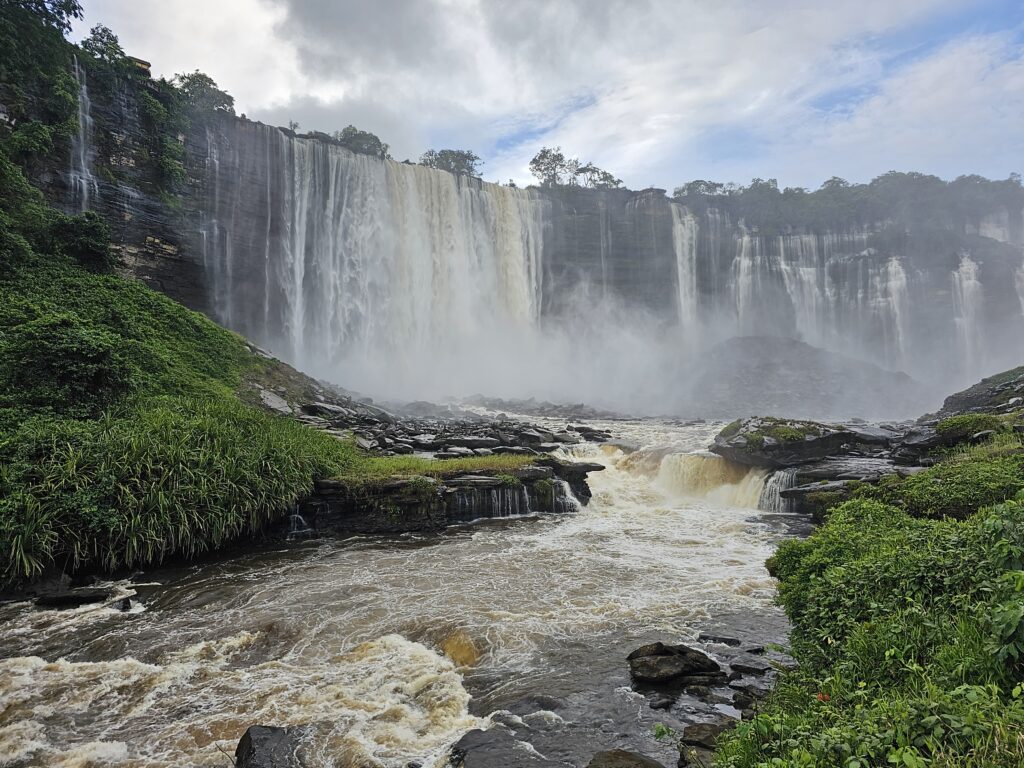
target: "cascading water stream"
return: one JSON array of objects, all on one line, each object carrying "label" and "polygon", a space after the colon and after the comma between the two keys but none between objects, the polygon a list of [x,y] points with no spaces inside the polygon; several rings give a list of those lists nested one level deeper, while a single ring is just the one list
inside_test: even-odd
[{"label": "cascading water stream", "polygon": [[952,291],[954,315],[958,343],[964,372],[978,369],[980,352],[982,348],[980,322],[984,299],[983,288],[979,278],[978,264],[967,254],[961,256],[959,266],[952,274]]},{"label": "cascading water stream", "polygon": [[93,197],[98,194],[98,184],[91,170],[92,152],[93,121],[86,73],[79,63],[77,57],[73,57],[73,69],[78,88],[78,111],[77,118],[78,126],[76,134],[72,138],[71,161],[69,175],[73,201],[80,212],[89,210]]},{"label": "cascading water stream", "polygon": [[794,487],[798,470],[791,468],[777,471],[771,474],[765,482],[758,501],[758,508],[766,512],[778,514],[786,514],[792,511],[793,505],[791,501],[781,496],[781,491],[787,490]]}]

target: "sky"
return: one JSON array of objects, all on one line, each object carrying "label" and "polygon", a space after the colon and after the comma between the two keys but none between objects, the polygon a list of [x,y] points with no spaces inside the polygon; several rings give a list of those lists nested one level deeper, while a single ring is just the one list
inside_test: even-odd
[{"label": "sky", "polygon": [[832,175],[863,182],[889,170],[920,171],[948,178],[971,172],[998,179],[1024,170],[1024,0],[333,0],[82,0],[86,16],[71,33],[77,41],[99,22],[113,29],[127,53],[151,61],[156,77],[201,69],[236,98],[236,110],[255,120],[330,132],[351,124],[380,135],[396,159],[417,159],[426,148],[470,149],[484,158],[483,175],[487,180],[531,182],[527,163],[542,146],[552,146],[614,172],[631,188],[673,188],[694,179],[745,182],[757,177],[814,189]]}]

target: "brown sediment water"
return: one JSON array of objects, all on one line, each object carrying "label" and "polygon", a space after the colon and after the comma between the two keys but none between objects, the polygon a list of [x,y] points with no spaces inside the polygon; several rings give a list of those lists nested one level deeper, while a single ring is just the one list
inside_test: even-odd
[{"label": "brown sediment water", "polygon": [[[40,611],[22,603],[0,607],[0,766],[115,767],[228,766],[237,738],[252,724],[307,726],[307,761],[314,767],[442,765],[450,745],[471,728],[486,726],[488,715],[534,697],[556,697],[566,704],[556,715],[537,705],[537,716],[607,724],[608,738],[652,749],[644,706],[629,689],[623,656],[631,647],[654,638],[686,641],[710,626],[734,625],[773,640],[784,638],[785,622],[773,604],[774,584],[762,565],[783,531],[754,509],[764,478],[698,452],[716,431],[712,426],[681,427],[657,422],[614,422],[616,434],[648,447],[634,453],[590,444],[571,448],[569,455],[603,463],[607,470],[590,475],[593,501],[577,513],[462,527],[437,536],[363,537],[276,547],[190,567],[153,570],[143,578],[157,586],[119,583],[125,595],[138,591],[139,606],[127,613],[99,605],[67,611]],[[594,746],[589,735],[579,749]]]}]

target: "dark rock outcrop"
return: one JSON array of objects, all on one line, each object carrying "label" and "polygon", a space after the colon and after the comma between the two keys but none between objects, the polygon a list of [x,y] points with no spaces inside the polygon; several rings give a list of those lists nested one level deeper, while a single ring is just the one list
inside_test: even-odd
[{"label": "dark rock outcrop", "polygon": [[729,425],[718,434],[709,450],[735,463],[763,468],[778,469],[816,462],[844,451],[855,439],[853,434],[844,428],[815,422],[761,417],[752,417]]},{"label": "dark rock outcrop", "polygon": [[299,728],[286,728],[267,726],[251,726],[244,733],[235,750],[236,768],[302,768],[299,752],[300,741],[303,729]]},{"label": "dark rock outcrop", "polygon": [[660,642],[655,642],[641,647],[630,653],[627,658],[633,680],[640,683],[653,684],[676,683],[685,679],[690,682],[698,679],[715,678],[724,675],[718,663],[702,652],[684,645],[670,645]]}]

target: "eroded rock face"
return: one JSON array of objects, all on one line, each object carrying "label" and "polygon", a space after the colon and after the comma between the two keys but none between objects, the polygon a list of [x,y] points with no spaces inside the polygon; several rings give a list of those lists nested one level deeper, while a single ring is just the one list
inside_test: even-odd
[{"label": "eroded rock face", "polygon": [[815,422],[765,417],[752,417],[730,424],[718,434],[709,450],[735,463],[771,469],[778,469],[816,462],[833,455],[845,452],[856,440],[855,435],[844,428]]}]

